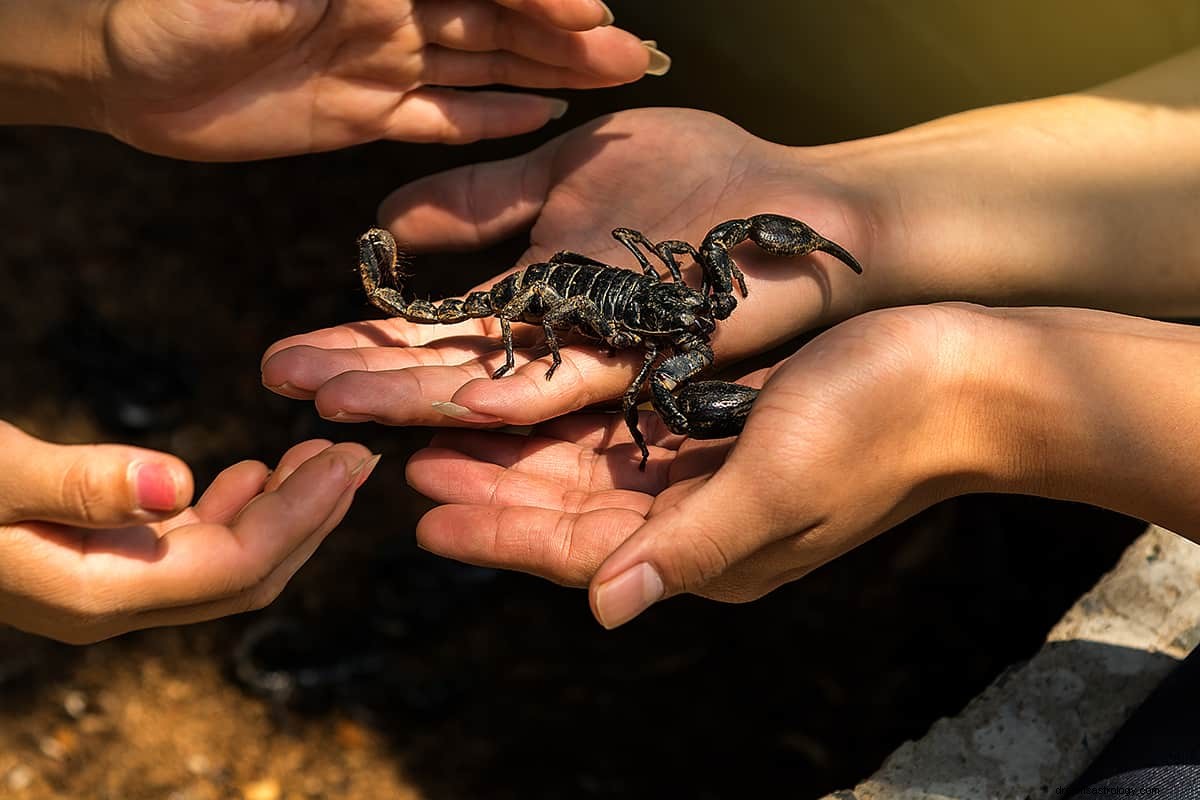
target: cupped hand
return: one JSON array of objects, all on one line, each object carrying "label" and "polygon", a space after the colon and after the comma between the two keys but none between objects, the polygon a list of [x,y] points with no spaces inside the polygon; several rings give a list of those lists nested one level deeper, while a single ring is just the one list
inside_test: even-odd
[{"label": "cupped hand", "polygon": [[736,440],[702,442],[671,435],[652,414],[641,419],[652,446],[647,471],[638,471],[639,455],[618,415],[575,415],[543,424],[528,437],[485,431],[443,431],[409,462],[409,483],[441,504],[420,521],[417,537],[425,549],[466,562],[533,573],[562,584],[591,587],[592,611],[607,628],[622,624],[665,597],[687,592],[725,601],[751,600],[824,564],[942,498],[969,489],[976,452],[968,401],[973,348],[986,339],[991,317],[977,307],[945,305],[896,309],[861,315],[826,332],[772,370],[749,377],[748,384],[766,382],[743,431]]},{"label": "cupped hand", "polygon": [[116,445],[63,446],[42,442],[0,422],[0,623],[68,642],[87,643],[141,628],[198,622],[262,607],[270,603],[340,521],[376,462],[361,445],[308,441],[287,451],[273,472],[259,462],[245,461],[224,470],[193,506],[191,473],[180,460],[157,452]]},{"label": "cupped hand", "polygon": [[[642,229],[652,240],[683,239],[697,244],[717,222],[768,212],[797,217],[848,249],[867,268],[861,278],[824,253],[790,260],[765,255],[750,243],[736,249],[735,256],[747,276],[749,293],[729,319],[719,323],[713,344],[719,362],[729,362],[766,349],[812,327],[845,318],[862,309],[872,280],[866,201],[840,182],[838,165],[814,151],[771,145],[717,116],[689,110],[651,109],[619,113],[571,132],[526,155],[505,161],[477,165],[433,176],[401,188],[384,202],[380,217],[408,250],[475,249],[531,227],[531,246],[518,265],[544,260],[560,249],[575,250],[608,263],[636,268],[632,255],[609,236],[620,225]],[[622,395],[643,360],[641,351],[624,351],[613,357],[588,344],[563,349],[564,364],[548,382],[540,328],[515,326],[523,344],[515,374],[493,382],[489,375],[503,362],[498,321],[489,318],[451,326],[425,326],[387,319],[354,323],[286,339],[270,347],[263,360],[263,384],[296,399],[313,399],[323,417],[347,421],[375,420],[388,424],[531,424]]]},{"label": "cupped hand", "polygon": [[648,71],[663,72],[668,60],[629,33],[606,24],[612,17],[596,0],[265,0],[103,0],[100,26],[103,34],[91,67],[99,96],[98,127],[139,148],[160,154],[197,160],[243,160],[329,150],[380,139],[458,143],[530,132],[563,113],[564,102],[534,94],[450,89],[502,83],[524,89],[593,88],[635,81]]}]

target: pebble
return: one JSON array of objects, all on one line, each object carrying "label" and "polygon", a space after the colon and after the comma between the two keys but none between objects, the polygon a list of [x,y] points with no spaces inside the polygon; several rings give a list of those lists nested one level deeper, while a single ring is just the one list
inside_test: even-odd
[{"label": "pebble", "polygon": [[246,785],[242,789],[242,793],[244,800],[278,800],[282,793],[282,788],[278,780],[274,779],[264,779]]},{"label": "pebble", "polygon": [[77,720],[82,718],[87,711],[88,707],[88,702],[86,696],[83,692],[77,691],[70,691],[65,696],[63,702],[64,709],[70,717]]},{"label": "pebble", "polygon": [[9,791],[14,792],[21,792],[31,786],[36,776],[34,770],[27,766],[23,765],[18,765],[10,770],[6,779],[6,786]]}]

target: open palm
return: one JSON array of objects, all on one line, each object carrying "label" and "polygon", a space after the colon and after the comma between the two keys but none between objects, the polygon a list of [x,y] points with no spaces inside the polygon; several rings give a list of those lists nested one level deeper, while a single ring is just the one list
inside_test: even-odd
[{"label": "open palm", "polygon": [[504,84],[526,88],[587,88],[619,84],[641,78],[650,63],[650,52],[633,34],[601,25],[600,6],[586,0],[427,0],[117,0],[108,5],[98,63],[105,129],[134,146],[161,154],[200,160],[240,160],[328,150],[383,138],[408,141],[464,142],[525,132],[539,127],[564,110],[562,102],[530,94],[456,91],[447,87]]},{"label": "open palm", "polygon": [[[410,250],[475,249],[532,226],[531,246],[518,264],[543,260],[559,249],[577,250],[610,263],[630,265],[633,258],[608,235],[615,226],[637,227],[653,239],[679,238],[697,242],[716,222],[766,211],[800,217],[865,260],[860,219],[834,177],[834,168],[802,151],[766,143],[719,117],[695,111],[656,109],[621,113],[582,127],[516,159],[457,169],[404,186],[384,202],[380,217]],[[564,363],[551,381],[544,380],[545,366],[540,361],[540,332],[527,327],[515,374],[495,382],[488,376],[502,360],[496,320],[486,319],[450,326],[417,326],[401,320],[372,320],[292,337],[272,346],[264,357],[263,384],[289,397],[314,400],[323,417],[348,421],[374,420],[390,424],[455,424],[432,404],[447,401],[477,413],[459,417],[461,422],[531,424],[619,396],[635,375],[642,354],[625,351],[612,358],[592,346],[564,347]],[[787,263],[748,246],[736,252],[748,279],[750,296],[718,330],[713,342],[719,360],[728,362],[771,347],[810,327],[852,315],[862,303],[864,281],[822,255]]]}]

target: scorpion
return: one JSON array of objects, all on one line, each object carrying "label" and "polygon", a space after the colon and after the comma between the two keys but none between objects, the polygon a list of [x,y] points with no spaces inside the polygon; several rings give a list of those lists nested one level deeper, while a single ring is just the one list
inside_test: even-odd
[{"label": "scorpion", "polygon": [[[651,241],[641,232],[627,228],[615,228],[611,235],[635,256],[642,274],[569,251],[560,251],[545,262],[531,264],[501,279],[488,290],[436,302],[404,299],[397,243],[388,231],[374,227],[359,238],[359,270],[369,302],[386,313],[419,324],[449,324],[492,317],[499,319],[506,361],[491,376],[498,379],[514,369],[513,321],[542,326],[553,362],[544,376],[550,381],[561,362],[557,332],[573,332],[606,345],[610,351],[644,347],[644,362],[623,397],[624,420],[641,454],[640,469],[644,471],[650,453],[638,425],[638,401],[649,378],[652,406],[671,432],[699,439],[717,439],[739,434],[759,391],[739,384],[693,380],[715,363],[710,338],[718,321],[727,319],[735,308],[734,283],[744,299],[748,294],[744,276],[729,251],[749,239],[768,254],[799,257],[818,251],[832,255],[860,275],[863,269],[850,253],[797,219],[774,214],[762,214],[721,223],[710,230],[698,249],[681,240]],[[702,277],[699,291],[685,283],[677,256],[689,256],[700,266]],[[672,281],[667,283],[645,253],[651,253],[669,271]]]}]

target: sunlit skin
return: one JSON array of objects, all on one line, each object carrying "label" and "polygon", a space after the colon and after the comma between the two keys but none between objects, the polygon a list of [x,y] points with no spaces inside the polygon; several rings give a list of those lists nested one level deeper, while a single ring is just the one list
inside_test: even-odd
[{"label": "sunlit skin", "polygon": [[[192,477],[186,465],[171,456],[131,447],[111,445],[62,446],[45,443],[0,422],[0,620],[27,631],[73,643],[95,641],[140,628],[196,622],[263,607],[271,602],[341,520],[376,461],[361,445],[311,441],[290,449],[272,470],[260,462],[244,461],[222,472],[199,500],[192,504]],[[174,482],[174,502],[160,510],[140,508],[134,475],[138,465],[162,465]]]},{"label": "sunlit skin", "polygon": [[[593,0],[194,0],[0,0],[0,124],[66,125],[102,131],[145,151],[185,159],[229,161],[315,152],[376,140],[458,143],[528,132],[563,114],[566,105],[543,90],[613,86],[670,68],[665,54],[615,26],[607,7]],[[361,445],[306,441],[287,452],[272,471],[259,462],[243,462],[225,470],[192,506],[192,476],[187,466],[168,454],[111,445],[49,445],[0,421],[0,622],[68,642],[91,642],[139,628],[197,622],[269,604],[340,520],[377,460]],[[513,91],[459,92],[455,88],[506,83]]]},{"label": "sunlit skin", "polygon": [[[631,82],[665,63],[631,33],[607,24],[604,8],[591,0],[52,0],[36,4],[1,0],[0,21],[0,122],[64,124],[97,129],[150,152],[195,160],[245,160],[335,149],[379,139],[459,143],[534,131],[565,110],[564,102],[541,94],[542,90],[594,88]],[[453,88],[503,83],[519,91],[460,92]]]},{"label": "sunlit skin", "polygon": [[1078,305],[1136,314],[1182,316],[1200,314],[1200,50],[1088,92],[970,112],[873,139],[808,149],[773,146],[716,117],[680,110],[627,111],[574,131],[523,157],[439,174],[399,189],[381,207],[380,220],[413,250],[472,249],[531,227],[526,263],[566,248],[622,264],[611,227],[637,226],[654,239],[693,239],[717,220],[769,211],[805,219],[857,255],[866,271],[860,279],[815,258],[800,268],[739,248],[751,295],[713,337],[718,363],[727,364],[817,327],[881,308],[828,331],[771,374],[742,435],[733,443],[693,443],[661,436],[642,479],[618,417],[547,420],[620,395],[637,363],[584,347],[563,348],[564,365],[551,383],[531,349],[513,377],[492,381],[498,334],[490,320],[424,329],[395,319],[360,322],[284,339],[264,356],[263,381],[281,395],[311,400],[326,418],[474,428],[539,423],[545,449],[475,429],[443,434],[409,464],[409,481],[442,505],[422,521],[418,534],[425,546],[453,558],[528,571],[571,585],[589,585],[593,611],[609,627],[625,623],[658,599],[687,591],[732,601],[752,598],[844,552],[939,498],[967,491],[1019,491],[1104,505],[1199,536],[1188,477],[1197,474],[1191,429],[1200,425],[1191,373],[1177,366],[1200,359],[1193,329],[1098,312],[1055,309],[992,311],[972,306],[904,307],[960,298],[992,305]]}]

